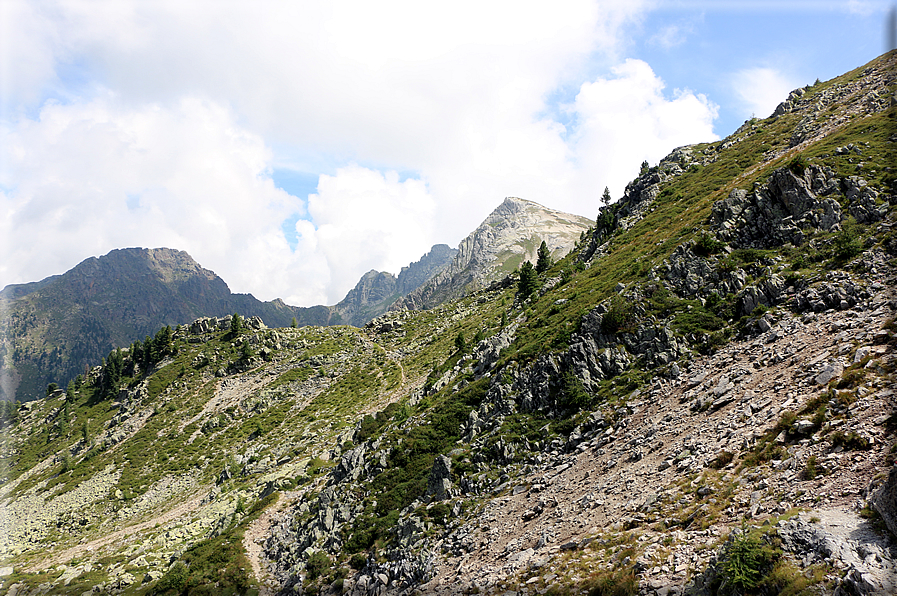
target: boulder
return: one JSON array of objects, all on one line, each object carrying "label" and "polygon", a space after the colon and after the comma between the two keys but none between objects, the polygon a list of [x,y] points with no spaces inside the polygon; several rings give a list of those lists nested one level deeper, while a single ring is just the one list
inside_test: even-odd
[{"label": "boulder", "polygon": [[891,533],[897,538],[897,463],[891,469],[886,482],[873,493],[871,500],[872,505],[881,516]]},{"label": "boulder", "polygon": [[440,455],[435,458],[429,478],[427,494],[432,497],[434,501],[441,501],[450,497],[449,492],[451,488],[451,460],[444,455]]},{"label": "boulder", "polygon": [[823,369],[815,378],[815,382],[819,385],[826,385],[831,381],[840,377],[843,372],[843,365],[837,360],[832,362],[826,363]]}]

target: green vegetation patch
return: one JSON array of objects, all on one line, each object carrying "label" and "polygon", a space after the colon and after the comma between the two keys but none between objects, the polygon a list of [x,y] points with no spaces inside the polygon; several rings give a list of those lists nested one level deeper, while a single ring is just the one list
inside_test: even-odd
[{"label": "green vegetation patch", "polygon": [[251,575],[251,564],[246,556],[243,546],[244,533],[249,524],[257,518],[265,508],[276,502],[279,493],[274,493],[256,502],[245,517],[237,524],[232,525],[218,536],[201,541],[186,550],[163,577],[158,580],[152,590],[152,594],[169,596],[232,595],[249,595],[258,593],[254,580]]},{"label": "green vegetation patch", "polygon": [[489,379],[481,379],[456,392],[442,391],[432,398],[432,403],[424,412],[419,424],[406,428],[397,427],[384,438],[392,445],[386,469],[375,477],[371,485],[371,494],[376,495],[376,507],[371,497],[366,500],[365,511],[346,532],[344,551],[349,554],[366,550],[388,539],[389,531],[398,520],[398,512],[425,494],[430,471],[436,456],[451,450],[460,438],[459,431],[461,424],[466,421],[470,411],[479,406],[485,396]]}]

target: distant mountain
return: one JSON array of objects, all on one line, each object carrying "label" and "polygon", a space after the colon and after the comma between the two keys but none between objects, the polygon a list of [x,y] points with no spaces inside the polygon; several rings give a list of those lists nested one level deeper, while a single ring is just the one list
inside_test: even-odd
[{"label": "distant mountain", "polygon": [[443,244],[433,246],[420,260],[403,268],[397,277],[389,273],[372,270],[362,276],[357,285],[349,291],[344,299],[332,308],[342,320],[356,326],[361,326],[383,313],[394,303],[416,289],[446,267],[459,251]]},{"label": "distant mountain", "polygon": [[539,245],[544,241],[555,259],[565,256],[576,244],[584,232],[595,224],[591,219],[550,209],[531,201],[509,196],[469,235],[460,243],[458,252],[447,267],[396,303],[394,308],[427,309],[487,286],[492,282],[503,278],[516,269],[527,259],[535,264]]},{"label": "distant mountain", "polygon": [[114,349],[155,333],[162,326],[188,323],[200,317],[224,316],[237,312],[245,316],[259,316],[269,326],[289,326],[295,316],[299,324],[328,325],[335,317],[328,307],[319,306],[304,308],[289,306],[279,300],[263,302],[248,294],[234,294],[220,277],[196,263],[186,252],[165,248],[127,248],[113,251],[99,258],[91,257],[64,274],[50,277],[38,282],[6,286],[0,293],[0,311],[7,314],[0,321],[0,399],[27,400],[42,395],[49,382],[64,384]]}]

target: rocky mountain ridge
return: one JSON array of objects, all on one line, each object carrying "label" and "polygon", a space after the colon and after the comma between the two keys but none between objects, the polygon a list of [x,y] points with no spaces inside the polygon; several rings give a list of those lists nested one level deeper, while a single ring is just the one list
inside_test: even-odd
[{"label": "rocky mountain ridge", "polygon": [[356,326],[362,326],[377,316],[382,314],[397,301],[411,293],[445,268],[459,251],[444,244],[435,245],[420,260],[402,268],[398,276],[386,272],[368,271],[342,301],[333,307],[343,321]]},{"label": "rocky mountain ridge", "polygon": [[[361,327],[266,328],[258,318],[207,318],[109,356],[70,386],[5,414],[0,506],[8,532],[0,545],[0,588],[18,596],[46,593],[174,594],[211,592],[250,594],[611,594],[647,596],[741,594],[892,594],[897,587],[897,398],[893,390],[897,364],[897,192],[893,171],[897,101],[862,112],[855,104],[894,81],[896,52],[842,77],[804,89],[800,97],[811,107],[819,97],[847,98],[824,111],[839,125],[813,129],[800,109],[748,123],[725,141],[680,148],[631,183],[623,200],[607,207],[573,251],[526,285],[515,275],[428,310],[389,311]],[[791,148],[796,125],[824,132]]]},{"label": "rocky mountain ridge", "polygon": [[515,270],[525,261],[536,262],[540,243],[545,242],[553,258],[557,259],[567,254],[594,222],[587,218],[550,209],[533,202],[508,196],[479,226],[460,243],[458,251],[447,267],[395,304],[392,310],[403,309],[417,310],[429,308],[470,292],[485,288],[491,283],[500,280]]}]

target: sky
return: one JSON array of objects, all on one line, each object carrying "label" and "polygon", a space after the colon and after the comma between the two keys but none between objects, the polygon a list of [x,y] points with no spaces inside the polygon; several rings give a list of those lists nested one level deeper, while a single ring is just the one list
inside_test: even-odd
[{"label": "sky", "polygon": [[509,195],[594,218],[605,186],[617,200],[644,160],[654,164],[677,146],[723,138],[751,117],[767,117],[792,89],[841,75],[886,51],[886,22],[894,4],[884,0],[814,1],[487,1],[420,2],[220,0],[84,1],[0,0],[0,286],[39,280],[66,271],[84,259],[124,247],[169,247],[183,250],[225,280],[232,290],[302,306],[337,303],[368,269],[396,273],[440,242],[454,247]]}]

